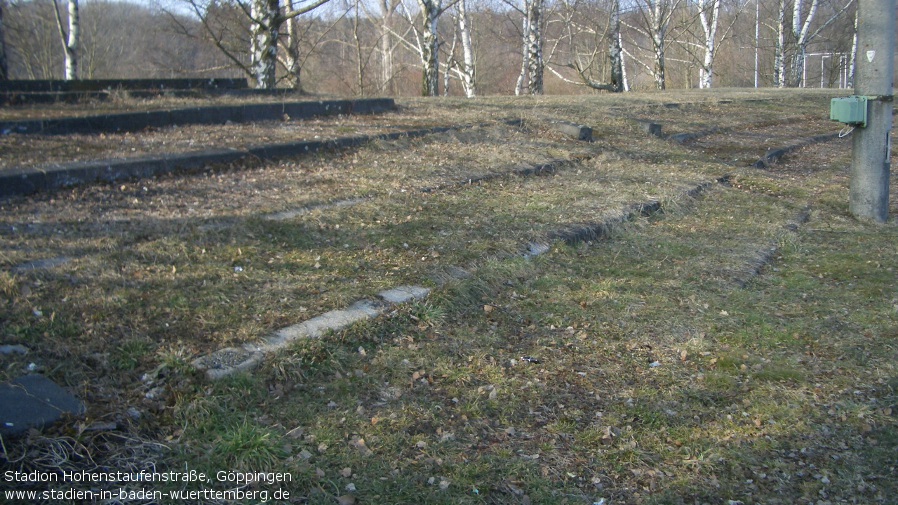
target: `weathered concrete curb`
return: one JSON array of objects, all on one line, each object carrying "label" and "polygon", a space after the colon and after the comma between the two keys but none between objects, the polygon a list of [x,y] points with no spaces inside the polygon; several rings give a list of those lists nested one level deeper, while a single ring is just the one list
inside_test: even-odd
[{"label": "weathered concrete curb", "polygon": [[590,127],[566,121],[562,121],[552,121],[548,124],[552,129],[577,140],[589,142],[593,142],[593,131]]},{"label": "weathered concrete curb", "polygon": [[561,168],[566,165],[573,163],[571,160],[556,159],[545,163],[514,169],[510,171],[485,174],[466,178],[464,179],[435,186],[421,188],[420,191],[424,193],[430,193],[463,186],[486,182],[505,177],[514,176],[519,176],[524,177],[528,176],[554,174]]},{"label": "weathered concrete curb", "polygon": [[416,300],[426,298],[430,292],[429,288],[417,286],[401,286],[378,293],[378,300],[363,299],[355,302],[345,309],[333,310],[297,324],[280,329],[257,343],[249,343],[240,348],[225,348],[194,360],[193,365],[199,370],[204,371],[207,377],[212,380],[220,379],[237,373],[249,371],[257,367],[263,360],[265,355],[282,349],[298,339],[309,338],[320,338],[331,332],[339,331],[357,322],[372,319],[386,312],[389,308]]},{"label": "weathered concrete curb", "polygon": [[770,151],[752,165],[755,168],[764,169],[777,162],[786,155],[794,151],[813,144],[826,142],[840,138],[840,133],[831,133],[833,134],[818,135],[788,146]]},{"label": "weathered concrete curb", "polygon": [[138,90],[145,90],[156,89],[160,90],[217,89],[248,89],[248,82],[246,78],[175,78],[173,79],[91,79],[65,80],[14,80],[0,81],[0,93],[74,92],[101,91],[111,89]]},{"label": "weathered concrete curb", "polygon": [[[760,275],[762,270],[770,263],[779,251],[779,241],[776,240],[768,245],[760,249],[756,253],[755,258],[748,262],[744,270],[744,274],[734,280],[735,284],[740,288],[744,289],[754,279]],[[783,226],[784,230],[791,233],[796,233],[802,225],[808,222],[810,218],[810,207],[807,207],[800,212],[793,219]]]},{"label": "weathered concrete curb", "polygon": [[117,159],[80,162],[39,169],[16,169],[0,175],[0,198],[24,195],[97,182],[111,182],[119,180],[147,178],[170,173],[187,173],[199,171],[212,164],[233,163],[245,157],[254,157],[262,159],[273,159],[297,156],[324,150],[336,150],[360,146],[375,140],[395,140],[401,138],[413,138],[450,131],[460,127],[434,127],[425,129],[368,136],[349,137],[325,141],[308,141],[254,146],[244,150],[236,149],[219,149],[126,159]]},{"label": "weathered concrete curb", "polygon": [[[344,309],[336,309],[291,326],[280,329],[257,343],[249,343],[240,348],[225,348],[195,359],[193,365],[211,380],[217,380],[237,373],[250,371],[260,365],[267,354],[281,350],[296,340],[310,338],[322,338],[328,333],[342,330],[353,324],[378,317],[397,305],[427,298],[432,289],[419,286],[404,285],[378,293],[378,300],[360,299]],[[571,227],[549,234],[547,242],[529,241],[521,252],[522,256],[530,258],[542,255],[550,251],[554,242],[561,241],[571,244],[609,237],[613,228],[639,216],[648,216],[662,211],[661,203],[654,200],[630,206],[621,213],[600,223]],[[694,199],[714,184],[726,183],[730,176],[724,176],[715,181],[697,185],[683,194]],[[442,276],[455,279],[464,279],[472,275],[469,271],[456,267],[448,267]]]},{"label": "weathered concrete curb", "polygon": [[648,120],[637,120],[637,123],[642,131],[646,134],[652,136],[663,138],[662,129],[662,125]]},{"label": "weathered concrete curb", "polygon": [[373,114],[397,109],[394,100],[390,98],[373,99],[294,102],[267,104],[252,104],[233,106],[201,107],[92,116],[37,120],[9,121],[0,122],[0,133],[40,134],[59,134],[139,131],[148,128],[160,128],[175,125],[200,124],[224,124],[230,121],[236,123],[282,119],[286,115],[293,119],[306,119],[310,117],[344,114]]},{"label": "weathered concrete curb", "polygon": [[715,127],[709,129],[696,132],[675,134],[667,136],[667,139],[680,144],[700,138],[725,131],[719,128]]},{"label": "weathered concrete curb", "polygon": [[10,271],[14,274],[20,274],[37,270],[42,270],[51,269],[65,264],[71,261],[72,258],[61,256],[63,257],[55,257],[36,260],[31,261],[14,266]]}]

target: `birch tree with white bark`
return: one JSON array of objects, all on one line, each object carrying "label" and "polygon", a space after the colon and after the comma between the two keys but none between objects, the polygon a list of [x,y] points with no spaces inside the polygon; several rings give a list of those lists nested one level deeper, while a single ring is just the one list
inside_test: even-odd
[{"label": "birch tree with white bark", "polygon": [[[804,66],[809,44],[842,15],[853,4],[854,0],[847,0],[842,6],[834,5],[833,14],[825,21],[815,26],[815,21],[820,5],[820,0],[790,0],[780,0],[777,15],[777,35],[774,60],[774,79],[776,87],[797,87],[803,85]],[[791,23],[786,23],[789,19],[787,10],[791,10]],[[789,68],[787,73],[787,60],[791,60],[788,64]]]},{"label": "birch tree with white bark", "polygon": [[639,25],[627,25],[647,39],[651,47],[644,51],[651,54],[652,59],[651,64],[639,58],[633,57],[637,62],[647,70],[654,80],[657,89],[662,90],[666,89],[666,48],[668,31],[672,17],[681,0],[636,0],[637,11],[641,22]]},{"label": "birch tree with white bark", "polygon": [[452,67],[460,81],[466,97],[471,98],[475,97],[477,93],[476,88],[476,76],[475,57],[469,19],[467,12],[466,0],[460,0],[456,5],[456,10],[455,19],[457,28],[457,32],[460,39],[462,50],[462,58],[461,62],[455,61]]},{"label": "birch tree with white bark", "polygon": [[0,0],[0,80],[9,80],[9,66],[6,45],[6,37],[4,19],[4,15],[6,8],[6,4],[5,0]]},{"label": "birch tree with white bark", "polygon": [[521,32],[522,46],[522,58],[521,69],[515,87],[515,94],[520,95],[524,94],[525,87],[528,94],[535,95],[544,94],[544,77],[545,63],[543,55],[544,42],[543,37],[544,13],[545,0],[525,0],[519,5],[511,0],[504,0],[506,4],[519,12],[522,16],[522,28]]},{"label": "birch tree with white bark", "polygon": [[[281,31],[286,23],[286,48],[287,56],[283,59],[291,87],[301,89],[298,42],[299,34],[295,19],[322,6],[331,0],[288,0],[283,6],[280,0],[235,0],[222,2],[215,0],[184,0],[200,22],[210,41],[237,67],[246,73],[258,89],[274,89],[277,84],[277,66],[279,59],[279,43],[283,37]],[[248,38],[249,64],[244,52],[233,47],[234,40],[245,40],[241,27],[223,23],[215,17],[235,10],[249,27]],[[189,31],[173,13],[169,13],[170,18],[185,35]]]},{"label": "birch tree with white bark", "polygon": [[699,83],[699,88],[704,89],[712,88],[713,82],[713,63],[716,50],[717,32],[719,24],[721,4],[721,0],[700,0],[700,7],[699,16],[704,37],[703,57],[700,68]]},{"label": "birch tree with white bark", "polygon": [[64,23],[58,1],[54,0],[53,4],[55,11],[55,18],[61,43],[64,51],[65,67],[64,80],[74,80],[78,78],[78,52],[80,44],[80,16],[78,0],[67,0],[67,22]]},{"label": "birch tree with white bark", "polygon": [[381,31],[380,35],[381,75],[381,90],[388,91],[394,87],[394,57],[395,51],[399,44],[395,39],[393,32],[396,26],[395,17],[397,10],[400,4],[400,0],[379,0],[380,16],[380,27]]},{"label": "birch tree with white bark", "polygon": [[690,13],[684,21],[681,36],[688,38],[679,41],[680,45],[690,56],[699,69],[699,88],[704,89],[711,88],[714,83],[714,63],[719,47],[730,35],[747,3],[736,3],[729,10],[731,15],[728,23],[721,30],[723,6],[723,0],[696,0],[695,4],[690,6]]},{"label": "birch tree with white bark", "polygon": [[250,69],[257,88],[266,89],[272,89],[276,87],[276,75],[279,32],[284,22],[309,12],[327,3],[330,0],[314,0],[308,3],[300,2],[289,9],[281,11],[280,0],[252,0],[249,11],[251,24],[251,44],[250,48],[251,58]]},{"label": "birch tree with white bark", "polygon": [[[621,35],[620,0],[609,0],[606,20],[601,15],[604,11],[596,9],[591,11],[592,16],[588,16],[581,2],[576,0],[562,2],[559,12],[559,20],[564,28],[563,38],[570,53],[567,59],[555,57],[546,67],[554,75],[565,82],[603,91],[622,92],[627,88],[624,67],[624,57],[621,44]],[[576,72],[576,80],[570,79],[554,68],[566,68]],[[552,54],[557,51],[553,48]]]},{"label": "birch tree with white bark", "polygon": [[[417,0],[418,12],[414,14],[410,7],[403,1],[401,7],[415,38],[413,42],[404,37],[400,37],[401,42],[415,51],[420,59],[422,70],[421,96],[439,96],[439,76],[440,66],[439,59],[440,39],[438,30],[440,17],[449,9],[457,4],[459,0],[452,0],[447,4],[443,5],[443,0]],[[399,36],[396,31],[391,31],[392,35]],[[420,16],[420,21],[416,21],[416,16]]]}]

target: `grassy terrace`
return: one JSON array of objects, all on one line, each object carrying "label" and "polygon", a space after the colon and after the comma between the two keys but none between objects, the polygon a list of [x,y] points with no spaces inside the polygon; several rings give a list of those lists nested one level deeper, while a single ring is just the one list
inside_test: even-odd
[{"label": "grassy terrace", "polygon": [[[898,227],[856,223],[846,212],[850,139],[805,147],[765,172],[748,167],[768,149],[839,129],[824,119],[829,95],[722,93],[609,97],[407,101],[396,115],[352,119],[360,129],[421,122],[480,125],[417,139],[374,142],[360,149],[273,162],[249,159],[240,167],[211,167],[206,174],[85,187],[0,202],[0,343],[26,345],[29,355],[0,356],[0,375],[15,378],[31,363],[87,401],[88,418],[4,443],[4,469],[179,469],[290,472],[289,484],[251,484],[245,490],[289,489],[294,503],[728,503],[889,503],[896,494],[896,281]],[[431,297],[318,340],[297,342],[250,374],[210,383],[188,365],[191,359],[220,347],[253,341],[281,328],[402,283],[434,287]],[[609,219],[631,204],[660,200],[663,212],[616,227],[610,240],[555,245],[547,254],[527,259],[519,254],[529,241],[545,241],[553,232]],[[682,145],[643,136],[632,119],[654,119],[668,134],[722,128],[722,132]],[[546,128],[549,119],[567,119],[594,127],[597,142],[583,145]],[[68,260],[53,268],[22,272],[13,267],[46,257]],[[450,267],[463,267],[473,276],[439,284],[433,279]],[[521,177],[512,171],[553,162],[553,173]],[[694,199],[687,191],[730,174],[730,184],[712,184]],[[488,173],[496,177],[475,185],[462,182]],[[524,119],[523,129],[506,125],[506,119]],[[112,421],[117,429],[89,429]],[[201,486],[227,490],[225,482]]]}]

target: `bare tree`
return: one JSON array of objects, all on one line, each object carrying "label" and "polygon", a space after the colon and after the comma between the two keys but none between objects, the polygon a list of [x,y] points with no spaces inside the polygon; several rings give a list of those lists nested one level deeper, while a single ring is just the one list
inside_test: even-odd
[{"label": "bare tree", "polygon": [[9,80],[9,71],[6,44],[5,27],[3,18],[6,8],[6,4],[5,0],[0,0],[0,80]]},{"label": "bare tree", "polygon": [[[589,12],[577,1],[563,3],[560,12],[560,21],[564,29],[566,44],[570,52],[568,59],[560,62],[552,61],[547,67],[552,73],[564,81],[598,90],[620,92],[626,89],[623,53],[621,43],[620,0],[609,0],[606,20],[604,11]],[[554,66],[572,69],[577,73],[578,81],[570,80],[552,67]]]},{"label": "bare tree", "polygon": [[858,41],[858,13],[856,9],[854,19],[854,29],[849,59],[849,67],[847,75],[846,84],[848,88],[854,88],[854,81],[856,66],[856,61]]},{"label": "bare tree", "polygon": [[438,25],[440,16],[459,0],[455,0],[448,5],[443,6],[443,0],[417,0],[422,16],[422,22],[420,34],[420,54],[423,68],[422,77],[422,96],[439,96],[439,44]]},{"label": "bare tree", "polygon": [[719,47],[730,35],[746,3],[737,4],[730,10],[731,16],[728,23],[721,33],[720,27],[723,10],[723,0],[696,0],[694,8],[690,10],[683,22],[682,35],[687,39],[678,41],[680,45],[699,67],[699,88],[712,88],[714,81],[714,63]]},{"label": "bare tree", "polygon": [[641,22],[638,26],[629,26],[649,40],[651,45],[652,63],[650,64],[638,58],[634,58],[639,64],[646,68],[653,78],[657,89],[662,90],[666,89],[666,47],[668,30],[674,13],[681,0],[636,0],[637,11]]},{"label": "bare tree", "polygon": [[523,0],[521,6],[511,0],[502,0],[522,15],[522,28],[521,32],[522,46],[522,59],[521,70],[515,88],[515,95],[522,95],[526,85],[528,94],[534,95],[543,94],[544,90],[544,76],[545,62],[543,52],[544,45],[543,32],[544,18],[543,13],[545,0]]},{"label": "bare tree", "polygon": [[65,80],[74,80],[78,78],[78,53],[80,42],[80,20],[78,0],[67,0],[68,12],[68,32],[64,24],[58,2],[54,0],[53,4],[55,11],[55,17],[60,39],[63,47],[65,59]]},{"label": "bare tree", "polygon": [[615,92],[621,92],[627,90],[624,60],[621,39],[620,0],[612,0],[609,21],[609,28],[606,32],[609,46],[609,55],[611,66],[611,75],[609,85],[609,90]]},{"label": "bare tree", "polygon": [[457,5],[456,22],[458,33],[461,40],[462,52],[462,61],[454,63],[453,68],[461,81],[466,97],[471,98],[475,97],[477,93],[476,88],[476,76],[475,59],[472,39],[466,4],[466,0],[460,0]]},{"label": "bare tree", "polygon": [[400,4],[400,0],[379,0],[381,23],[380,43],[381,47],[381,89],[385,91],[395,87],[393,82],[394,74],[394,53],[398,43],[394,41],[393,31],[395,26],[395,14]]},{"label": "bare tree", "polygon": [[[283,64],[285,71],[285,78],[288,87],[298,91],[302,90],[300,51],[300,30],[298,17],[294,17],[285,20],[286,28],[286,38],[283,45],[284,47]],[[294,10],[294,0],[286,0],[287,4],[287,9],[290,11]]]},{"label": "bare tree", "polygon": [[443,0],[418,0],[418,8],[421,18],[420,25],[416,20],[410,8],[403,2],[401,6],[405,17],[415,37],[414,43],[395,31],[389,33],[398,38],[400,42],[414,51],[419,57],[422,68],[422,75],[421,96],[439,96],[439,51],[440,43],[438,30],[439,26],[439,20],[443,13],[456,4],[460,0],[450,0],[449,4],[443,5]]},{"label": "bare tree", "polygon": [[[833,14],[825,21],[814,27],[815,18],[820,6],[820,0],[793,0],[791,4],[791,27],[787,22],[787,10],[790,6],[788,0],[780,0],[777,15],[777,39],[775,49],[775,58],[774,79],[777,87],[794,87],[803,85],[804,66],[809,44],[837,19],[853,4],[854,0],[848,0],[843,6],[835,8]],[[786,63],[791,58],[788,76],[786,72]],[[805,3],[808,1],[807,10],[805,15]]]},{"label": "bare tree", "polygon": [[[229,2],[220,2],[216,0],[185,0],[201,23],[209,39],[232,63],[253,79],[257,88],[264,89],[274,89],[277,83],[276,74],[278,59],[278,50],[281,28],[288,22],[325,4],[331,0],[307,0],[291,1],[285,6],[281,6],[281,0],[233,0]],[[296,58],[298,51],[294,42],[298,40],[296,26],[287,25],[287,51],[292,53],[287,56],[287,72],[290,76],[291,86],[298,89],[301,85],[299,78],[299,64]],[[243,56],[242,52],[233,45],[235,41],[244,39],[249,38],[249,64]],[[223,21],[217,15],[238,13],[239,20]],[[248,22],[248,33],[241,34],[243,21]],[[185,28],[182,21],[177,20],[169,11],[170,18]],[[187,29],[182,29],[182,33],[187,33]]]},{"label": "bare tree", "polygon": [[700,7],[699,16],[704,36],[703,39],[704,45],[703,49],[704,55],[700,69],[699,88],[711,88],[713,83],[713,62],[716,49],[717,33],[719,22],[721,4],[721,0],[700,0]]}]

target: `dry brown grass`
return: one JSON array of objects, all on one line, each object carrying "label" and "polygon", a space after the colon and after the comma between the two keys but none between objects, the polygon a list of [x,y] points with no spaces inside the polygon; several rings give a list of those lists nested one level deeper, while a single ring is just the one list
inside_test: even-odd
[{"label": "dry brown grass", "polygon": [[[143,412],[119,442],[61,430],[57,441],[85,461],[114,465],[130,439],[164,440],[175,452],[158,455],[160,463],[215,470],[243,464],[296,475],[291,488],[305,503],[332,503],[352,481],[361,502],[506,503],[726,503],[887,502],[895,482],[886,462],[894,448],[893,301],[884,272],[895,268],[892,224],[880,229],[852,222],[845,213],[845,141],[808,147],[764,172],[740,164],[753,147],[763,156],[766,138],[815,135],[838,127],[822,121],[793,122],[825,106],[825,96],[799,94],[786,103],[778,92],[764,93],[769,102],[741,102],[742,92],[679,94],[680,109],[662,106],[671,96],[404,101],[398,115],[320,121],[376,129],[418,124],[483,124],[441,135],[372,143],[358,149],[274,162],[251,160],[235,167],[213,167],[205,174],[77,188],[0,203],[0,285],[3,343],[22,343],[33,350],[27,357],[2,356],[3,374],[12,377],[33,361],[55,380],[86,394],[91,419],[127,419],[128,406]],[[246,341],[405,282],[438,287],[431,299],[318,341],[298,343],[250,376],[208,385],[187,366],[193,356]],[[598,223],[635,202],[663,201],[665,213],[620,227],[611,242],[562,246],[530,261],[517,254],[526,243],[572,225]],[[684,147],[640,135],[634,118],[734,129]],[[552,118],[592,125],[599,141],[586,146],[551,132],[545,125]],[[475,277],[438,286],[431,275],[449,266],[465,267]],[[20,456],[47,444],[35,438],[6,445],[14,465],[29,465]],[[732,187],[711,187],[699,200],[684,196],[687,190],[731,172]],[[69,258],[54,268],[13,273],[11,268],[36,258]],[[742,283],[761,251],[775,244],[777,252],[757,275]],[[555,161],[553,174],[520,178],[511,171]],[[810,203],[812,221],[795,232],[783,227]],[[482,174],[495,177],[478,185],[457,184]],[[524,119],[524,130],[500,123],[507,118]],[[758,127],[778,118],[791,129]],[[272,214],[293,211],[285,220],[269,220]]]}]

